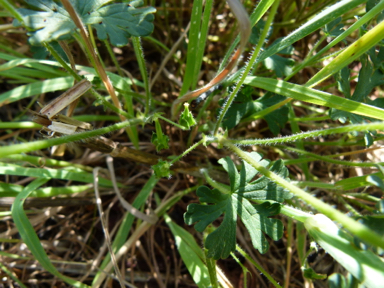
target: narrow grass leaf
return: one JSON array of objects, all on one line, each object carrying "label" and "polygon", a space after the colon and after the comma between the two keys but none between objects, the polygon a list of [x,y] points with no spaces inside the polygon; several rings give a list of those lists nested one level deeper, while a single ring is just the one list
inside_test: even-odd
[{"label": "narrow grass leaf", "polygon": [[244,83],[256,87],[287,97],[306,102],[331,108],[335,108],[340,110],[349,112],[367,117],[384,120],[384,109],[350,100],[324,92],[280,80],[254,76],[248,76]]},{"label": "narrow grass leaf", "polygon": [[[68,195],[76,193],[79,193],[91,188],[91,185],[76,185],[78,186],[55,187],[48,187],[37,189],[30,194],[31,197],[51,197],[61,195]],[[24,187],[21,185],[12,184],[8,183],[0,183],[0,197],[15,197],[23,191]]]},{"label": "narrow grass leaf", "polygon": [[258,62],[260,62],[269,57],[277,53],[283,49],[289,46],[324,26],[328,23],[341,16],[345,13],[353,9],[357,6],[367,1],[368,0],[346,0],[335,3],[334,5],[330,6],[307,22],[299,28],[290,34],[280,41],[266,49],[262,54],[261,52]]},{"label": "narrow grass leaf", "polygon": [[205,3],[202,22],[200,31],[199,36],[198,44],[196,48],[196,52],[195,73],[192,75],[194,76],[192,80],[193,90],[195,87],[195,83],[198,83],[199,72],[201,69],[201,67],[205,50],[208,32],[210,27],[210,16],[212,9],[213,4],[213,0],[206,0]]},{"label": "narrow grass leaf", "polygon": [[380,42],[384,37],[384,22],[381,22],[376,26],[369,31],[360,38],[350,45],[321,70],[309,80],[306,84],[307,87],[314,86],[335,73],[358,58],[363,54],[367,52],[372,47]]},{"label": "narrow grass leaf", "polygon": [[37,235],[34,230],[34,229],[25,213],[23,208],[24,200],[36,189],[47,182],[50,179],[44,178],[38,178],[32,182],[27,186],[23,190],[16,198],[14,203],[12,207],[12,215],[13,219],[21,237],[26,245],[27,245],[31,252],[42,267],[48,271],[52,274],[58,277],[69,284],[74,287],[82,288],[89,287],[89,286],[74,280],[59,273],[51,262],[44,250]]},{"label": "narrow grass leaf", "polygon": [[204,258],[205,258],[201,248],[196,242],[196,241],[192,235],[184,229],[172,221],[170,217],[166,213],[164,216],[165,220],[173,235],[175,239],[176,245],[183,261],[192,277],[197,285],[202,288],[211,286],[208,269],[205,263]]},{"label": "narrow grass leaf", "polygon": [[361,284],[371,288],[381,287],[384,282],[384,261],[370,250],[363,250],[356,247],[346,233],[338,228],[337,225],[323,214],[317,214],[306,219],[304,224],[309,233],[322,248],[327,252],[356,278],[361,282]]},{"label": "narrow grass leaf", "polygon": [[[81,172],[74,172],[60,169],[38,168],[28,168],[11,164],[4,163],[0,163],[0,174],[5,175],[13,175],[33,177],[42,177],[58,179],[77,181],[82,182],[89,183],[93,183],[93,176],[91,173]],[[112,183],[111,181],[101,177],[99,177],[100,185],[110,187],[112,187]]]},{"label": "narrow grass leaf", "polygon": [[26,288],[28,287],[24,285],[6,266],[1,263],[0,264],[0,270],[4,271],[8,276],[9,277],[14,281],[22,288]]},{"label": "narrow grass leaf", "polygon": [[350,190],[362,187],[366,187],[374,184],[367,178],[371,176],[379,179],[384,180],[384,175],[381,173],[376,173],[368,175],[353,177],[341,180],[335,183],[335,187],[344,191]]},{"label": "narrow grass leaf", "polygon": [[24,162],[28,162],[27,166],[28,165],[31,164],[38,167],[42,166],[47,167],[68,167],[80,169],[86,171],[91,172],[93,171],[92,167],[60,160],[52,159],[44,157],[22,154],[17,154],[15,155],[8,155],[7,157],[1,158],[0,157],[0,162],[12,163]]},{"label": "narrow grass leaf", "polygon": [[42,127],[42,125],[29,121],[25,121],[23,122],[0,122],[0,129],[38,129]]},{"label": "narrow grass leaf", "polygon": [[4,93],[0,94],[0,107],[5,105],[34,95],[39,94],[67,89],[73,86],[74,81],[73,77],[67,76],[69,77],[61,77],[53,79],[50,79],[43,81],[20,86]]},{"label": "narrow grass leaf", "polygon": [[[3,53],[0,53],[0,59],[7,61],[9,61],[2,65],[0,65],[0,72],[2,71],[6,71],[9,69],[23,65],[23,66],[27,67],[31,67],[35,69],[37,71],[44,71],[50,73],[52,76],[55,75],[63,77],[67,75],[67,73],[62,70],[60,70],[56,68],[50,67],[42,63],[47,60],[37,59],[33,59],[25,57],[20,58]],[[55,61],[51,61],[49,62],[53,62]],[[34,76],[37,77],[37,75]]]},{"label": "narrow grass leaf", "polygon": [[191,27],[189,32],[188,45],[187,57],[184,80],[183,85],[181,89],[180,94],[181,95],[185,94],[191,87],[192,91],[195,87],[196,83],[193,83],[192,81],[196,72],[196,64],[202,60],[197,59],[199,40],[199,36],[201,23],[202,11],[202,0],[194,0],[193,3],[191,18]]}]

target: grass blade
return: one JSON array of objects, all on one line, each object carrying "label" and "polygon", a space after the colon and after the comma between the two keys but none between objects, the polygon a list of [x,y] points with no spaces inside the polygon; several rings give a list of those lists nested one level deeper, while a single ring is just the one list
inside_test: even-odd
[{"label": "grass blade", "polygon": [[51,262],[44,250],[37,235],[34,230],[25,213],[23,208],[23,204],[25,200],[29,195],[31,193],[39,187],[47,182],[50,179],[44,178],[38,178],[29,184],[16,198],[14,203],[12,207],[12,215],[13,219],[21,237],[32,253],[36,259],[42,266],[47,271],[63,280],[72,286],[80,288],[90,287],[89,286],[65,276],[58,272]]},{"label": "grass blade", "polygon": [[278,94],[298,100],[311,103],[316,105],[320,105],[345,111],[371,118],[382,120],[384,120],[384,109],[373,106],[367,104],[354,101],[337,96],[328,93],[294,84],[280,80],[254,76],[248,76],[244,82],[246,84],[263,89]]}]

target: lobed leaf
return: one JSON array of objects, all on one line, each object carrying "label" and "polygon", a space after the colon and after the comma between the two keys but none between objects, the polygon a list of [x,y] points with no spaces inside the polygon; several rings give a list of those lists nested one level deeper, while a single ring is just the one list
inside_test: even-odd
[{"label": "lobed leaf", "polygon": [[[230,253],[235,250],[236,242],[236,233],[237,217],[239,216],[250,234],[253,246],[261,252],[259,253],[265,253],[268,249],[269,245],[264,233],[271,237],[275,241],[282,237],[283,229],[283,225],[281,221],[277,219],[267,218],[279,213],[280,209],[280,203],[265,203],[258,205],[250,201],[253,200],[272,200],[281,202],[292,197],[293,195],[269,180],[268,178],[262,177],[252,182],[251,180],[258,174],[257,170],[243,160],[239,173],[234,163],[228,156],[219,160],[219,162],[228,173],[230,180],[230,193],[224,194],[218,189],[210,189],[206,186],[202,186],[197,189],[197,195],[201,203],[206,203],[209,205],[197,204],[191,204],[187,207],[187,211],[184,215],[185,223],[189,225],[195,223],[195,229],[202,233],[207,227],[224,213],[224,218],[222,223],[215,231],[208,235],[205,246],[208,250],[208,257],[212,257],[216,259],[228,257]],[[271,168],[272,171],[284,178],[288,178],[288,171],[284,166],[282,161],[277,161]],[[269,164],[269,161],[263,160],[261,155],[253,151],[250,156],[260,163],[265,167]]]},{"label": "lobed leaf", "polygon": [[[88,25],[96,29],[99,40],[106,40],[108,37],[112,45],[117,46],[122,46],[128,44],[128,39],[132,36],[147,36],[152,33],[154,27],[152,23],[154,19],[153,13],[157,11],[154,7],[135,8],[142,5],[143,1],[132,1],[129,3],[116,3],[105,6],[103,6],[112,0],[99,0],[95,1],[85,0],[70,0],[75,10],[78,14],[84,25]],[[39,45],[44,42],[48,42],[56,40],[63,40],[71,38],[77,27],[66,10],[61,5],[50,0],[26,0],[27,4],[33,6],[42,11],[31,10],[22,8],[18,10],[22,17],[25,26],[33,30],[30,34],[29,42],[33,45]],[[19,26],[22,24],[15,19],[14,25]]]}]

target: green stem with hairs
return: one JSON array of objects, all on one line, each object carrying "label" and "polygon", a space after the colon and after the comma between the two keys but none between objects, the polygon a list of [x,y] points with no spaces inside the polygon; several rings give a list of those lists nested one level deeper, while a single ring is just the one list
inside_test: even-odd
[{"label": "green stem with hairs", "polygon": [[331,206],[318,199],[279,176],[261,165],[245,152],[223,137],[220,137],[218,142],[227,147],[241,158],[248,163],[263,175],[282,187],[288,190],[296,196],[300,198],[320,212],[333,220],[338,222],[343,225],[345,229],[349,231],[356,236],[370,244],[379,247],[384,248],[384,239],[379,235],[364,225],[352,219],[341,212],[335,209]]},{"label": "green stem with hairs", "polygon": [[292,142],[309,138],[317,137],[335,134],[341,133],[356,132],[361,132],[377,130],[384,130],[384,122],[372,122],[374,123],[356,124],[339,127],[321,130],[316,130],[293,135],[291,136],[275,138],[267,139],[258,139],[236,140],[226,140],[232,144],[241,145],[273,145]]},{"label": "green stem with hairs", "polygon": [[263,46],[266,37],[268,32],[268,29],[271,25],[277,10],[280,1],[276,0],[272,6],[266,22],[262,34],[259,39],[258,45],[256,47],[240,79],[237,83],[236,86],[231,93],[228,100],[225,104],[223,109],[222,109],[218,120],[215,126],[214,135],[217,133],[220,126],[228,110],[236,96],[243,84],[248,74],[252,69],[256,61],[260,51]]}]

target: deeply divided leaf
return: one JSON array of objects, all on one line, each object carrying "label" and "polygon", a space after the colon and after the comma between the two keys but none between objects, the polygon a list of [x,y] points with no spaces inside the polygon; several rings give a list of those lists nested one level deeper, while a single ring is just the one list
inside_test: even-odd
[{"label": "deeply divided leaf", "polygon": [[[189,225],[196,223],[195,227],[197,231],[202,232],[213,222],[224,214],[223,222],[218,228],[207,237],[206,244],[208,251],[208,257],[212,257],[216,259],[229,257],[230,252],[235,251],[236,241],[236,232],[237,218],[239,217],[249,232],[252,240],[253,246],[262,253],[266,252],[269,246],[264,234],[266,234],[274,240],[278,240],[282,237],[283,229],[282,221],[269,217],[279,213],[280,205],[277,203],[271,204],[267,202],[262,204],[257,204],[252,200],[272,200],[281,202],[286,199],[290,199],[293,195],[263,176],[255,180],[252,179],[258,174],[256,169],[244,161],[241,164],[241,169],[239,173],[234,162],[228,157],[219,160],[219,162],[228,173],[230,181],[230,193],[225,194],[218,189],[210,189],[206,186],[202,186],[198,188],[197,192],[200,202],[206,204],[190,204],[184,216],[185,222]],[[282,161],[275,161],[270,170],[284,178],[288,178],[288,170],[284,166]],[[260,154],[253,152],[249,155],[264,166],[268,167],[269,161],[263,160]]]},{"label": "deeply divided leaf", "polygon": [[[70,0],[75,10],[78,14],[84,25],[89,25],[97,31],[97,35],[100,40],[105,40],[108,38],[112,45],[117,46],[122,46],[128,44],[128,38],[132,36],[147,36],[154,30],[153,22],[156,9],[152,7],[135,8],[142,5],[143,1],[132,1],[128,3],[116,3],[104,6],[111,0]],[[32,45],[38,45],[55,40],[62,40],[69,39],[76,29],[76,25],[62,5],[51,0],[26,0],[27,4],[35,7],[41,11],[26,9],[19,9],[18,11],[21,15],[25,26],[31,29],[29,41]],[[19,26],[22,24],[15,20],[14,25]]]}]

